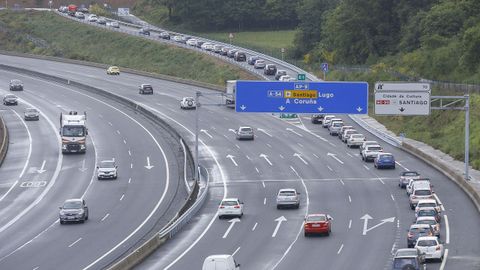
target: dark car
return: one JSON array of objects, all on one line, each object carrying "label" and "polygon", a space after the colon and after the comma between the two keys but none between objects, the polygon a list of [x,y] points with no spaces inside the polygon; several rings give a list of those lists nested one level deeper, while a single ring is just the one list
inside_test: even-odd
[{"label": "dark car", "polygon": [[275,80],[279,80],[281,76],[287,75],[287,71],[285,70],[277,70],[277,72],[275,74]]},{"label": "dark car", "polygon": [[419,270],[423,269],[423,265],[425,262],[425,255],[421,254],[419,250],[415,248],[405,248],[397,250],[397,251],[394,257],[392,270],[403,270],[407,269],[412,270]]},{"label": "dark car", "polygon": [[159,37],[163,39],[170,40],[170,34],[167,32],[161,32],[159,35]]},{"label": "dark car", "polygon": [[140,84],[139,90],[139,94],[153,94],[153,87],[149,84],[142,84],[141,86]]},{"label": "dark car", "polygon": [[198,48],[201,48],[202,46],[205,42],[206,41],[197,40],[196,44],[194,45]]},{"label": "dark car", "polygon": [[231,49],[227,52],[227,56],[230,58],[234,58],[235,54],[237,51],[236,49]]},{"label": "dark car", "polygon": [[247,63],[250,65],[254,65],[257,59],[258,60],[261,58],[258,56],[250,56],[248,59]]},{"label": "dark car", "polygon": [[3,104],[6,105],[18,105],[18,99],[15,95],[11,94],[8,94],[4,96],[3,100]]},{"label": "dark car", "polygon": [[60,224],[64,224],[68,222],[80,222],[82,223],[89,219],[88,218],[89,212],[85,200],[81,199],[69,199],[64,202],[63,206],[59,207],[60,208],[59,215]]},{"label": "dark car", "polygon": [[246,61],[246,54],[244,52],[238,51],[237,51],[234,56],[234,60],[239,62],[243,62]]},{"label": "dark car", "polygon": [[10,81],[9,86],[10,91],[23,91],[23,84],[20,80],[14,79]]},{"label": "dark car", "polygon": [[223,47],[220,52],[221,55],[227,56],[229,50],[230,52],[231,48],[227,47]]},{"label": "dark car", "polygon": [[267,64],[264,69],[264,74],[267,75],[275,75],[277,71],[276,65],[272,64]]},{"label": "dark car", "polygon": [[312,115],[311,119],[311,123],[316,124],[321,124],[325,115],[321,114],[316,114]]},{"label": "dark car", "polygon": [[407,247],[412,249],[415,245],[418,238],[422,236],[434,236],[434,232],[430,225],[424,224],[413,224],[408,231],[407,236]]},{"label": "dark car", "polygon": [[139,34],[143,35],[150,36],[150,30],[147,28],[140,28],[139,30]]}]

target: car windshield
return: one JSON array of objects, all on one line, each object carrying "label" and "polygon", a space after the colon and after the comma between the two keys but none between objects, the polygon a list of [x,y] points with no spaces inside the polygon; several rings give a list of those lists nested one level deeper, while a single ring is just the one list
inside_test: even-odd
[{"label": "car windshield", "polygon": [[433,220],[428,220],[428,219],[426,220],[419,220],[418,219],[417,224],[423,224],[432,225],[436,225],[436,221],[432,219]]},{"label": "car windshield", "polygon": [[252,130],[252,129],[248,127],[247,127],[240,128],[240,131],[245,132],[251,132]]},{"label": "car windshield", "polygon": [[19,85],[23,83],[22,82],[18,80],[12,80],[11,83],[15,85]]},{"label": "car windshield", "polygon": [[417,234],[424,233],[428,232],[428,229],[423,227],[412,227],[411,229],[410,227],[410,232],[414,234]]},{"label": "car windshield", "polygon": [[144,85],[143,88],[145,90],[152,90],[153,89],[152,86],[148,85]]},{"label": "car windshield", "polygon": [[418,212],[418,216],[434,216],[436,213],[436,211],[434,210],[421,210]]},{"label": "car windshield", "polygon": [[372,147],[368,147],[368,151],[380,151],[381,149],[382,148],[378,146],[374,146]]},{"label": "car windshield", "polygon": [[28,113],[35,113],[38,111],[36,109],[32,108],[27,108],[26,111]]},{"label": "car windshield", "polygon": [[415,195],[420,196],[431,195],[431,191],[429,190],[415,190]]},{"label": "car windshield", "polygon": [[68,201],[64,203],[63,208],[64,209],[78,209],[82,207],[82,203],[79,201]]},{"label": "car windshield", "polygon": [[332,125],[332,126],[337,127],[341,127],[343,124],[340,122],[334,122]]},{"label": "car windshield", "polygon": [[5,98],[16,98],[16,96],[14,95],[6,95]]},{"label": "car windshield", "polygon": [[100,165],[101,168],[113,168],[115,167],[115,163],[112,161],[102,161]]},{"label": "car windshield", "polygon": [[296,192],[294,191],[280,191],[279,196],[295,196],[296,194]]},{"label": "car windshield", "polygon": [[351,137],[351,138],[356,139],[362,139],[365,137],[363,135],[357,134],[353,134]]},{"label": "car windshield", "polygon": [[388,160],[392,160],[393,158],[393,156],[389,155],[381,155],[381,157],[380,155],[381,159]]},{"label": "car windshield", "polygon": [[74,137],[81,137],[85,136],[84,129],[84,127],[78,126],[64,126],[62,130],[62,131],[63,136]]},{"label": "car windshield", "polygon": [[415,249],[407,249],[405,250],[401,250],[397,251],[397,252],[396,256],[400,257],[401,256],[417,256],[417,252],[419,252]]},{"label": "car windshield", "polygon": [[435,240],[421,240],[419,241],[418,241],[417,245],[420,246],[428,247],[431,246],[436,246],[437,244]]},{"label": "car windshield", "polygon": [[325,221],[327,220],[326,216],[322,215],[317,215],[313,216],[309,216],[307,217],[307,221]]},{"label": "car windshield", "polygon": [[414,172],[405,172],[404,171],[403,176],[418,176],[418,173]]},{"label": "car windshield", "polygon": [[394,268],[397,269],[403,269],[402,267],[409,265],[413,265],[415,267],[417,266],[415,258],[395,258],[394,261]]},{"label": "car windshield", "polygon": [[237,201],[222,201],[221,205],[224,206],[234,206],[238,205]]}]

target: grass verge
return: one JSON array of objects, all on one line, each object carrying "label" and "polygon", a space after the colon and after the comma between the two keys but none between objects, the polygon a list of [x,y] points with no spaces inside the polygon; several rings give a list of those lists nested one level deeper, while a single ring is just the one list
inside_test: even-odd
[{"label": "grass verge", "polygon": [[233,79],[255,79],[252,75],[243,70],[203,54],[180,48],[174,46],[166,45],[140,38],[101,29],[92,26],[81,24],[48,12],[28,11],[24,12],[8,11],[2,10],[0,14],[0,49],[28,53],[74,59],[121,66],[144,71],[163,74],[220,85],[224,85],[226,80]]}]

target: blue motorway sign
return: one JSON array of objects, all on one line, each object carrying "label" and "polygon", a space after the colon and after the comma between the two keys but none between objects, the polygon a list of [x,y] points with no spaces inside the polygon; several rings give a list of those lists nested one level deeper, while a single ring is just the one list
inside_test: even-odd
[{"label": "blue motorway sign", "polygon": [[305,82],[251,81],[237,81],[236,90],[235,104],[237,112],[260,112],[283,113],[321,113],[344,114],[368,114],[368,83],[364,82]]},{"label": "blue motorway sign", "polygon": [[328,72],[329,69],[328,64],[329,63],[321,63],[321,68],[324,72]]}]

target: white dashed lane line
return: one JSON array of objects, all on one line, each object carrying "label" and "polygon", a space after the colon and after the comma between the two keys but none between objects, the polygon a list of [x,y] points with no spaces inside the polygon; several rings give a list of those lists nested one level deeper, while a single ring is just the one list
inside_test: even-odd
[{"label": "white dashed lane line", "polygon": [[83,239],[81,238],[78,239],[68,246],[69,248],[73,246],[77,243]]},{"label": "white dashed lane line", "polygon": [[102,221],[104,221],[107,217],[108,219],[109,214],[108,212],[101,220]]},{"label": "white dashed lane line", "polygon": [[255,230],[258,224],[257,222],[256,222],[253,227],[252,230],[253,232]]},{"label": "white dashed lane line", "polygon": [[337,254],[340,254],[343,249],[344,245],[343,242],[342,244],[337,252]]}]

